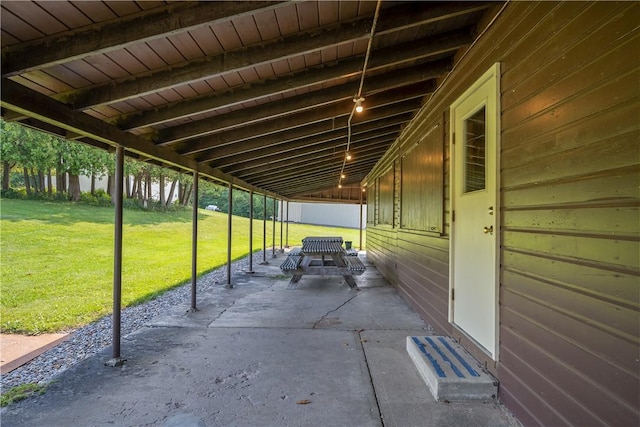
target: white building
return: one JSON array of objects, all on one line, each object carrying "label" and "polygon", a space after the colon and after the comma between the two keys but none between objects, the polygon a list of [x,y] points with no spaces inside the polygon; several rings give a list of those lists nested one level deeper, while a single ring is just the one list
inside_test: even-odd
[{"label": "white building", "polygon": [[[359,228],[361,223],[360,216],[360,204],[314,203],[302,203],[294,202],[284,203],[284,207],[280,201],[278,205],[277,219],[292,222],[319,225],[334,226],[350,228]],[[362,205],[362,227],[366,229],[367,205]],[[288,215],[287,212],[287,204],[288,206]]]}]

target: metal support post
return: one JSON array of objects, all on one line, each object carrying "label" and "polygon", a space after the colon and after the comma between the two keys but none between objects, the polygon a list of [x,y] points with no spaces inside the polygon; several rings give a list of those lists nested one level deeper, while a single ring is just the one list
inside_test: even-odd
[{"label": "metal support post", "polygon": [[289,205],[289,201],[287,201],[286,204],[286,237],[285,242],[286,248],[289,248]]},{"label": "metal support post", "polygon": [[199,193],[199,175],[197,171],[193,171],[193,199],[192,234],[192,249],[191,294],[191,310],[196,311],[197,309],[196,295],[197,287],[197,249],[198,227],[198,215]]},{"label": "metal support post", "polygon": [[362,189],[360,193],[360,202],[359,200],[360,208],[359,229],[359,244],[358,249],[362,251],[363,241],[363,193]]},{"label": "metal support post", "polygon": [[124,147],[117,145],[116,150],[115,186],[113,197],[115,208],[114,235],[114,260],[113,283],[113,302],[112,325],[112,359],[106,364],[110,366],[120,366],[124,361],[121,357],[121,307],[122,285],[122,260],[123,226],[123,192],[124,170]]},{"label": "metal support post", "polygon": [[231,182],[229,183],[228,200],[228,234],[227,257],[227,279],[226,288],[233,288],[231,281],[231,263],[232,233],[232,228],[233,194],[233,186]]},{"label": "metal support post", "polygon": [[249,267],[247,273],[254,273],[253,268],[253,223],[254,217],[253,219],[254,195],[252,189],[249,194],[250,199],[249,202],[249,261]]},{"label": "metal support post", "polygon": [[267,198],[266,194],[262,197],[264,197],[263,204],[263,259],[262,264],[268,264],[266,257],[266,250],[267,242],[266,238],[267,234]]},{"label": "metal support post", "polygon": [[280,203],[280,217],[279,215],[280,221],[280,252],[282,253],[284,252],[283,245],[283,219],[284,211],[283,213],[284,207],[284,201],[281,200]]},{"label": "metal support post", "polygon": [[273,198],[273,213],[272,217],[273,217],[272,238],[272,257],[275,258],[276,256],[275,252],[276,242],[276,220],[277,206],[277,202],[276,198]]}]

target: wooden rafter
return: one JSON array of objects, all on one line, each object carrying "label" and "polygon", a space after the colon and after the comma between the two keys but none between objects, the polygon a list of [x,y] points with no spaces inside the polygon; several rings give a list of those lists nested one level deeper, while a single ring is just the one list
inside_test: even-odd
[{"label": "wooden rafter", "polygon": [[2,49],[2,76],[6,77],[79,59],[87,55],[94,55],[125,48],[134,44],[156,39],[180,32],[196,29],[201,26],[208,26],[220,21],[225,21],[232,17],[260,9],[277,7],[278,2],[266,2],[245,1],[241,2],[177,2],[164,7],[103,23],[91,25],[40,39],[33,42],[27,42]]},{"label": "wooden rafter", "polygon": [[258,188],[223,172],[198,163],[191,159],[180,155],[163,147],[159,147],[141,138],[121,130],[100,120],[85,114],[78,114],[57,101],[18,84],[8,79],[2,79],[2,97],[0,101],[1,106],[73,133],[114,147],[119,145],[128,150],[142,154],[159,160],[169,166],[189,170],[196,170],[202,174],[221,181],[232,182],[240,188],[259,190]]}]

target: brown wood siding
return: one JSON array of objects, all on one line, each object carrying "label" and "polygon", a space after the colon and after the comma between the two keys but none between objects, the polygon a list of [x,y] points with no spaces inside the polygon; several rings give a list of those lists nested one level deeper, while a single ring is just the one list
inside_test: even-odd
[{"label": "brown wood siding", "polygon": [[393,284],[397,285],[396,266],[397,240],[397,234],[395,230],[389,228],[375,227],[367,227],[367,258],[374,263],[380,272]]},{"label": "brown wood siding", "polygon": [[[546,32],[556,32],[553,38],[541,30],[503,62],[502,95],[502,208],[501,359],[497,370],[503,385],[503,399],[525,412],[530,423],[551,424],[591,424],[632,425],[638,423],[638,348],[639,344],[638,291],[640,270],[638,170],[640,133],[638,124],[639,34],[637,28],[639,9],[637,4],[564,4],[542,18]],[[620,188],[606,187],[614,179],[618,180]],[[570,187],[573,194],[556,190]]]},{"label": "brown wood siding", "polygon": [[398,281],[401,285],[399,289],[419,312],[422,317],[435,329],[440,331],[449,330],[447,307],[449,291],[448,287],[449,275],[449,249],[448,240],[443,239],[416,232],[400,231],[398,235]]},{"label": "brown wood siding", "polygon": [[[494,62],[501,62],[501,158],[500,342],[499,359],[495,366],[448,323],[449,195],[449,147],[444,145],[444,234],[441,238],[399,228],[394,233],[371,226],[366,233],[374,238],[375,259],[385,263],[385,272],[395,262],[398,289],[437,331],[460,338],[500,379],[500,398],[525,425],[639,425],[640,267],[640,84],[640,31],[638,27],[640,3],[585,2],[549,3],[517,2],[508,4],[491,28],[470,50],[377,166],[385,167],[408,151],[428,128],[439,121],[445,121],[444,132],[448,131],[448,106]],[[388,243],[395,236],[395,246]]]}]

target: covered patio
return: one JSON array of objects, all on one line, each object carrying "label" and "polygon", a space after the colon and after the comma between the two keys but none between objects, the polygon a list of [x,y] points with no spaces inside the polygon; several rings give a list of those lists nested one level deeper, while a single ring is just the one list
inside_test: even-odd
[{"label": "covered patio", "polygon": [[[96,424],[108,422],[96,401],[116,402],[106,417],[142,416],[122,423],[233,424],[230,413],[241,414],[237,424],[345,425],[482,424],[481,411],[493,408],[486,424],[501,425],[506,421],[496,405],[436,405],[407,363],[399,339],[411,330],[434,331],[463,345],[499,382],[498,398],[526,425],[637,425],[640,419],[638,374],[640,245],[638,176],[639,36],[637,2],[446,2],[358,1],[238,2],[48,2],[2,1],[2,118],[116,152],[112,364],[123,368],[110,370],[94,357],[51,389],[69,404],[69,417],[90,405]],[[285,291],[287,281],[279,270],[240,278],[227,275],[225,294],[199,295],[194,254],[191,301],[181,313],[126,339],[121,354],[120,319],[123,166],[125,155],[194,175],[195,185],[204,179],[228,185],[230,206],[234,190],[282,202],[301,201],[367,204],[367,269],[359,292],[337,282],[303,278],[297,288]],[[175,388],[197,406],[187,409],[185,400],[147,399],[149,379],[162,382],[169,377],[180,379]],[[67,417],[62,408],[49,407],[52,397],[40,397],[43,416]],[[80,381],[89,372],[98,372],[104,393]],[[193,254],[197,253],[197,211],[194,207]],[[235,406],[214,391],[226,385]],[[267,388],[252,394],[243,388],[257,386],[259,377]],[[256,413],[260,419],[241,418]]]},{"label": "covered patio", "polygon": [[435,402],[404,348],[407,335],[429,336],[434,333],[363,256],[368,270],[358,278],[359,291],[350,289],[339,276],[303,278],[296,290],[287,290],[288,278],[283,277],[278,266],[288,254],[279,252],[272,263],[257,266],[255,274],[235,274],[233,290],[221,285],[201,294],[199,311],[190,312],[188,302],[152,319],[145,327],[124,338],[124,346],[131,357],[120,369],[105,368],[110,349],[93,356],[64,373],[51,384],[44,395],[12,405],[1,413],[4,426],[42,425],[53,426],[86,425],[223,426],[317,426],[321,425],[386,426],[513,426],[518,424],[499,403],[461,403]]},{"label": "covered patio", "polygon": [[[250,201],[259,196],[281,202],[279,218],[286,218],[285,206],[290,201],[366,204],[367,196],[363,180],[420,108],[423,98],[434,91],[438,80],[451,70],[455,56],[472,42],[482,19],[494,15],[501,5],[487,2],[429,3],[366,1],[342,2],[37,2],[6,1],[2,3],[2,118],[115,152],[113,200],[115,205],[113,364],[122,359],[120,328],[122,280],[122,208],[125,155],[194,175],[192,310],[197,310],[197,193],[200,179],[228,185],[230,213],[234,189],[251,193]],[[231,266],[231,217],[229,213],[227,266]],[[275,217],[271,231],[276,242]],[[282,222],[278,233],[283,247]],[[228,273],[226,286],[234,286]]]}]

